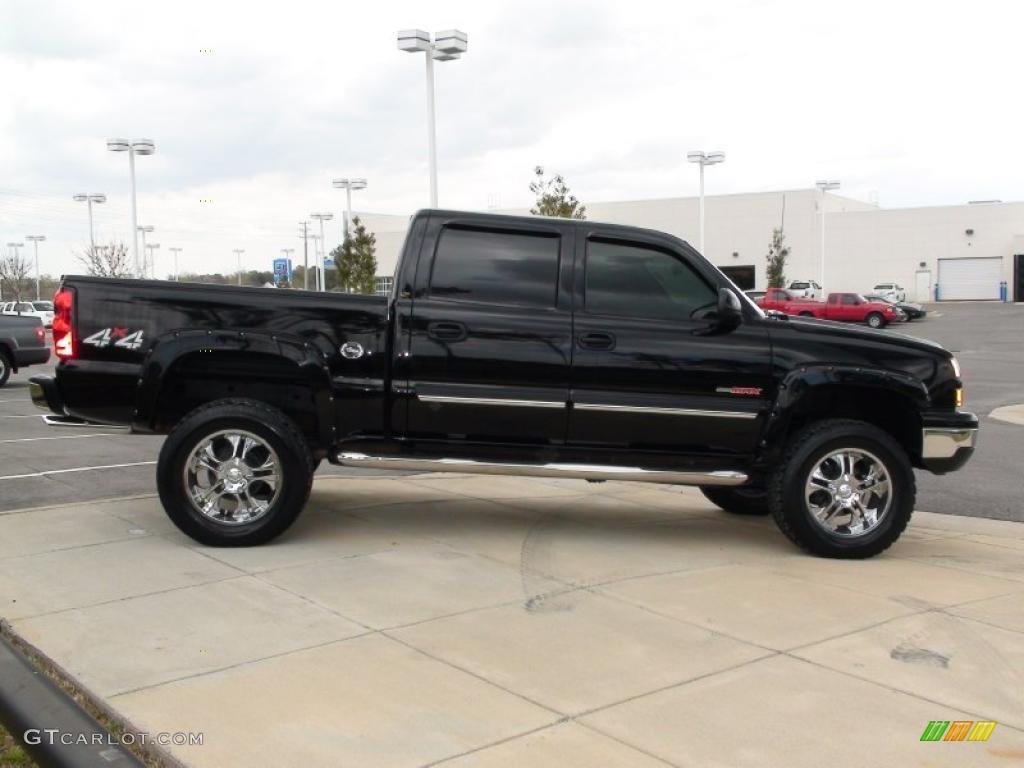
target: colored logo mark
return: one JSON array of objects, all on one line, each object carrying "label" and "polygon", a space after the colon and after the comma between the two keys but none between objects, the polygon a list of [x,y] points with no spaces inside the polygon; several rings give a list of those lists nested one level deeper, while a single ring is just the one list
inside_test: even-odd
[{"label": "colored logo mark", "polygon": [[930,721],[919,740],[924,741],[987,741],[991,735],[996,725],[995,721]]}]

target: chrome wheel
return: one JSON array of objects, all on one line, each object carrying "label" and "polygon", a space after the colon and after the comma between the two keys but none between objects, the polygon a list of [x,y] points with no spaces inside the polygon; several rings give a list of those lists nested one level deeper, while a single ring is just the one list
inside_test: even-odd
[{"label": "chrome wheel", "polygon": [[185,462],[184,479],[186,494],[196,510],[213,521],[226,525],[238,525],[252,522],[263,516],[275,502],[281,490],[282,470],[278,456],[265,440],[252,433],[240,430],[224,430],[212,434],[202,439],[193,449]]},{"label": "chrome wheel", "polygon": [[849,448],[831,452],[818,461],[811,470],[805,482],[805,502],[815,522],[831,534],[850,537],[862,536],[876,528],[886,515],[892,503],[892,485],[889,471],[878,457],[864,450]]}]

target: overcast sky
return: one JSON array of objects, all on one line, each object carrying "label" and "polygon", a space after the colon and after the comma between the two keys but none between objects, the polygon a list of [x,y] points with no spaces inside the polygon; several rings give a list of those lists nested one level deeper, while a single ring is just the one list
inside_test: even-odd
[{"label": "overcast sky", "polygon": [[822,176],[842,179],[844,194],[893,206],[955,204],[974,199],[1024,199],[1020,41],[1024,5],[1010,2],[741,2],[573,2],[289,2],[0,0],[0,244],[41,233],[43,272],[77,272],[73,254],[87,243],[86,205],[70,201],[75,192],[104,192],[110,201],[96,209],[97,239],[130,238],[127,157],[104,149],[107,137],[153,138],[158,152],[137,161],[140,223],[156,227],[158,273],[170,271],[168,246],[183,246],[182,270],[234,270],[233,248],[245,248],[247,268],[267,268],[281,248],[296,247],[297,222],[315,210],[341,211],[344,195],[329,185],[335,175],[367,176],[370,188],[357,194],[356,209],[405,215],[427,204],[424,57],[396,50],[395,31],[415,27],[433,32],[454,27],[469,33],[469,53],[461,60],[436,65],[441,205],[474,209],[528,206],[532,165],[563,173],[583,202],[691,195],[697,192],[697,168],[684,162],[687,149],[724,149],[728,161],[708,171],[708,194],[809,187]]}]

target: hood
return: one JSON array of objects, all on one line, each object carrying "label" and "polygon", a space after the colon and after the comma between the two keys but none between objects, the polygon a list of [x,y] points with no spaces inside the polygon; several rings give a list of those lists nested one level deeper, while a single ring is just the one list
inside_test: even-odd
[{"label": "hood", "polygon": [[790,317],[786,324],[795,330],[830,337],[840,343],[844,340],[855,340],[886,344],[939,355],[946,358],[953,357],[951,353],[938,343],[887,330],[875,329],[834,321],[800,317]]}]

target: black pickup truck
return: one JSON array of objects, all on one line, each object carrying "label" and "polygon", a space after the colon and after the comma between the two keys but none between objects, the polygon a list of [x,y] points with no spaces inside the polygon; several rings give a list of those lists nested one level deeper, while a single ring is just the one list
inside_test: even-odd
[{"label": "black pickup truck", "polygon": [[321,459],[347,466],[654,482],[698,486],[716,505],[739,514],[772,514],[787,537],[814,554],[863,558],[885,550],[904,530],[914,508],[916,467],[941,474],[961,467],[972,453],[979,420],[960,409],[962,394],[958,362],[941,346],[886,332],[765,314],[683,240],[654,231],[592,222],[428,210],[413,217],[389,297],[66,276],[55,301],[56,376],[32,378],[33,399],[65,421],[129,425],[135,432],[168,433],[158,460],[157,483],[165,511],[182,530],[203,543],[226,546],[265,543],[292,524],[308,499],[314,470]]}]

